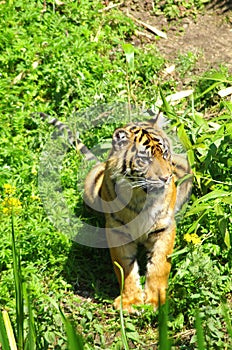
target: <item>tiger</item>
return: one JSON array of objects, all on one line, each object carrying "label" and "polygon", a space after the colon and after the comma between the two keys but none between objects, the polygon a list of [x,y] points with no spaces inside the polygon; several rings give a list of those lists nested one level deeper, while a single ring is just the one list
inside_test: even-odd
[{"label": "tiger", "polygon": [[[148,304],[155,310],[162,304],[166,303],[166,294],[171,266],[171,256],[173,251],[176,232],[175,215],[188,200],[190,195],[192,184],[192,170],[186,157],[180,154],[175,154],[172,150],[172,145],[167,135],[159,123],[158,116],[148,121],[132,122],[115,130],[112,137],[112,145],[107,159],[103,162],[97,162],[87,175],[84,186],[84,200],[88,207],[98,212],[103,212],[105,217],[105,232],[115,273],[122,293],[115,299],[113,304],[116,309],[122,308],[130,313],[136,312],[136,306]],[[140,284],[139,266],[137,259],[138,248],[142,245],[146,248],[147,255],[146,276],[144,288]],[[91,159],[96,158],[78,139],[79,150]],[[50,123],[62,129],[65,125],[54,118]],[[124,276],[123,281],[119,267],[116,263],[123,269]]]}]

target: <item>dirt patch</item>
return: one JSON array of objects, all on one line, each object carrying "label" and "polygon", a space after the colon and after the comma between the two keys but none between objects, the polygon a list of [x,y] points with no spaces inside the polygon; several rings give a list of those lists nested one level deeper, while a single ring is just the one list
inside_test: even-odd
[{"label": "dirt patch", "polygon": [[230,1],[220,1],[212,3],[205,10],[203,14],[199,14],[195,19],[191,16],[173,21],[169,21],[163,16],[157,16],[153,14],[152,7],[152,1],[132,0],[125,2],[122,8],[124,12],[128,11],[136,18],[164,31],[167,35],[167,39],[159,38],[148,32],[151,37],[149,38],[144,35],[138,35],[134,40],[134,45],[140,45],[144,43],[155,43],[162,55],[171,61],[175,60],[179,54],[186,54],[190,52],[194,53],[198,58],[196,66],[198,73],[205,71],[212,68],[217,68],[221,65],[228,67],[229,71],[232,72],[232,13]]}]

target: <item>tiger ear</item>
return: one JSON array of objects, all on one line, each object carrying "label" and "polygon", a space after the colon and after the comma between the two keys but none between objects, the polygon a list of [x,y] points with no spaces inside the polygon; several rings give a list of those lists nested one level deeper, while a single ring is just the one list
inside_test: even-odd
[{"label": "tiger ear", "polygon": [[123,148],[129,143],[129,139],[130,135],[128,131],[122,128],[119,128],[114,131],[112,143],[113,148],[117,151]]},{"label": "tiger ear", "polygon": [[153,127],[157,127],[161,129],[169,123],[169,122],[164,116],[162,111],[160,109],[158,112],[152,111],[154,110],[151,109],[147,110],[147,112],[152,118],[148,121],[152,124]]}]

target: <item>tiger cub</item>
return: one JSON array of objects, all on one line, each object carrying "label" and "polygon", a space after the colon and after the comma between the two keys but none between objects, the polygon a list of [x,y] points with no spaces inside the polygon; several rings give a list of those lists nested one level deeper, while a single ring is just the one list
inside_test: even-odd
[{"label": "tiger cub", "polygon": [[[87,176],[85,183],[85,201],[88,205],[96,210],[104,212],[106,234],[112,261],[120,264],[124,271],[124,287],[122,297],[123,309],[133,313],[133,305],[151,304],[156,311],[159,304],[165,303],[168,280],[171,264],[170,259],[173,249],[176,230],[174,215],[188,199],[191,188],[191,176],[185,176],[192,173],[187,160],[183,156],[172,153],[170,142],[164,132],[155,121],[153,125],[147,122],[130,123],[124,127],[115,130],[112,140],[112,148],[106,161],[96,165]],[[148,253],[145,289],[141,289],[138,265],[136,258],[138,244],[144,245]],[[115,272],[120,285],[122,284],[120,270],[114,265]],[[115,309],[120,309],[120,296],[114,300]],[[179,179],[183,179],[180,185],[175,185]]]},{"label": "tiger cub", "polygon": [[[171,267],[170,256],[173,250],[176,228],[174,216],[188,199],[191,189],[192,182],[191,177],[191,169],[185,156],[173,154],[168,137],[159,125],[158,117],[149,122],[130,123],[124,127],[115,130],[112,139],[112,147],[107,160],[100,163],[95,156],[78,138],[74,138],[72,133],[68,126],[44,113],[39,113],[40,117],[56,127],[62,132],[66,130],[70,143],[75,145],[77,149],[89,160],[97,160],[96,164],[87,176],[84,188],[84,199],[87,205],[96,211],[105,213],[105,227],[108,244],[113,264],[117,261],[124,270],[123,309],[134,313],[133,305],[150,304],[156,309],[160,303],[165,303],[169,272]],[[148,253],[146,280],[144,291],[141,287],[137,260],[136,260],[138,244],[144,245]],[[121,286],[121,275],[119,269],[114,265],[115,272]],[[120,309],[120,297],[117,297],[114,302],[115,309]]]}]

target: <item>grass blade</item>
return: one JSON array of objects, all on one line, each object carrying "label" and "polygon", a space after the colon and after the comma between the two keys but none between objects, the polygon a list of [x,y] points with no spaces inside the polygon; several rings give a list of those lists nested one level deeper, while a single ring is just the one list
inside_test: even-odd
[{"label": "grass blade", "polygon": [[123,315],[122,294],[124,286],[124,272],[122,267],[115,261],[114,260],[114,264],[119,268],[121,276],[121,282],[120,299],[120,321],[122,337],[122,340],[124,347],[125,350],[129,350],[129,347],[125,330],[124,320]]},{"label": "grass blade", "polygon": [[67,338],[68,342],[68,350],[82,350],[84,349],[83,340],[81,336],[81,335],[78,334],[75,329],[71,322],[66,318],[61,309],[60,310],[61,316],[66,329]]},{"label": "grass blade", "polygon": [[200,316],[198,311],[196,311],[195,321],[195,325],[196,331],[197,341],[198,349],[201,350],[206,350],[204,336],[203,329]]},{"label": "grass blade", "polygon": [[[5,328],[5,334],[3,334],[4,338],[3,350],[9,350],[7,349],[13,350],[17,350],[17,347],[15,339],[14,334],[9,316],[6,310],[3,310],[2,312],[2,316]],[[1,333],[2,331],[2,326],[0,331]]]},{"label": "grass blade", "polygon": [[1,314],[0,312],[0,346],[2,346],[2,349],[6,350],[10,350],[9,340],[8,337],[6,329],[4,322],[3,316],[4,314],[4,310]]},{"label": "grass blade", "polygon": [[22,276],[20,258],[17,252],[16,247],[15,239],[14,220],[13,213],[11,218],[12,228],[12,243],[13,265],[13,269],[15,286],[16,306],[16,312],[17,334],[17,341],[19,349],[20,350],[22,350],[24,346],[24,316],[23,297],[23,293]]},{"label": "grass blade", "polygon": [[160,94],[163,104],[163,106],[162,107],[167,116],[171,119],[176,118],[176,116],[171,106],[166,99],[163,92],[161,88],[159,88]]},{"label": "grass blade", "polygon": [[36,348],[36,340],[35,325],[31,301],[30,294],[28,290],[26,291],[25,291],[27,299],[28,318],[28,326],[29,326],[27,338],[25,344],[25,350],[35,350]]},{"label": "grass blade", "polygon": [[171,349],[170,342],[168,338],[168,304],[167,301],[164,305],[160,305],[159,308],[158,320],[159,336],[159,349],[162,350],[167,350]]},{"label": "grass blade", "polygon": [[232,326],[231,321],[228,310],[228,305],[224,304],[222,306],[222,311],[226,325],[227,331],[232,341]]},{"label": "grass blade", "polygon": [[135,49],[134,49],[133,45],[129,44],[130,43],[126,43],[122,45],[122,47],[124,51],[126,58],[126,60],[128,64],[129,69],[132,71],[134,70],[134,53]]}]

